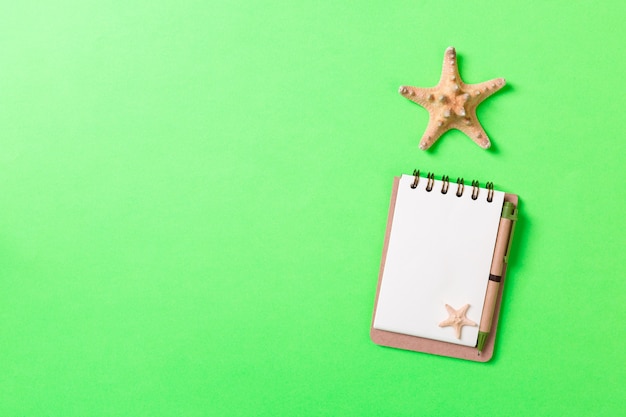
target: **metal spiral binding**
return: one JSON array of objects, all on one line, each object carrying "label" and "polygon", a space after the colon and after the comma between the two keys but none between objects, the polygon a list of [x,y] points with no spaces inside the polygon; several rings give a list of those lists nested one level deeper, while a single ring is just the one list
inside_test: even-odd
[{"label": "metal spiral binding", "polygon": [[494,186],[493,182],[488,182],[486,183],[487,193],[487,200],[488,202],[492,202],[493,201],[494,193]]},{"label": "metal spiral binding", "polygon": [[459,178],[458,176],[457,181],[457,190],[456,195],[457,197],[461,197],[463,195],[464,189],[464,182],[463,178]]},{"label": "metal spiral binding", "polygon": [[413,174],[415,178],[413,183],[411,186],[411,188],[415,189],[417,187],[419,180],[420,176],[419,178],[420,171],[418,170],[414,170]]},{"label": "metal spiral binding", "polygon": [[475,180],[473,180],[471,186],[472,184],[472,194],[471,196],[472,200],[476,200],[478,198],[479,192],[479,182]]},{"label": "metal spiral binding", "polygon": [[[472,188],[472,192],[471,196],[472,200],[477,200],[480,192],[480,182],[474,179],[471,184]],[[457,184],[456,196],[459,197],[463,196],[465,186],[463,177],[458,177],[456,182]],[[492,202],[494,197],[494,186],[493,182],[486,182],[487,197],[486,198],[487,202]],[[427,175],[427,182],[425,190],[428,192],[432,191],[435,181],[435,174],[430,172]],[[450,185],[449,176],[446,175],[441,178],[442,183],[441,194],[447,194]],[[414,181],[411,185],[412,190],[413,189],[417,188],[420,178],[420,170],[413,170]]]},{"label": "metal spiral binding", "polygon": [[427,180],[428,180],[426,187],[426,191],[428,192],[432,191],[432,189],[434,185],[434,173],[430,173],[430,171],[427,176]]},{"label": "metal spiral binding", "polygon": [[446,176],[443,176],[442,180],[443,182],[441,192],[442,194],[446,194],[448,192],[449,184],[449,178],[446,174]]}]

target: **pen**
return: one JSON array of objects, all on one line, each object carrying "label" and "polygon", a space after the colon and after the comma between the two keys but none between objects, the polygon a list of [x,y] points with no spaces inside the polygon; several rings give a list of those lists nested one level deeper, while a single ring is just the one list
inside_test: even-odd
[{"label": "pen", "polygon": [[508,253],[510,246],[514,221],[518,219],[514,204],[510,202],[504,202],[496,239],[494,253],[491,266],[488,284],[482,313],[479,328],[477,348],[479,354],[483,349],[490,331],[500,284],[502,277],[502,273],[504,266],[508,259]]}]

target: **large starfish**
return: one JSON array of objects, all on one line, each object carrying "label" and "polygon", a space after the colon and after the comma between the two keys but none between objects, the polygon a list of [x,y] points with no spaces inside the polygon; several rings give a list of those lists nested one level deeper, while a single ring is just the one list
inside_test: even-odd
[{"label": "large starfish", "polygon": [[445,303],[446,310],[448,311],[449,317],[445,320],[439,323],[439,327],[445,327],[450,326],[454,327],[455,331],[456,338],[459,339],[461,338],[461,330],[463,326],[477,326],[477,324],[466,317],[466,313],[469,307],[469,304],[466,304],[457,310]]},{"label": "large starfish", "polygon": [[427,109],[430,115],[428,126],[422,138],[419,146],[421,150],[426,150],[446,132],[452,129],[458,129],[470,137],[476,144],[485,149],[489,148],[491,144],[476,115],[476,108],[481,102],[504,86],[505,82],[504,78],[499,78],[477,84],[466,84],[462,81],[458,70],[456,53],[454,47],[448,47],[445,53],[441,78],[437,86],[430,88],[425,88],[406,86],[402,86],[398,89],[400,94]]}]

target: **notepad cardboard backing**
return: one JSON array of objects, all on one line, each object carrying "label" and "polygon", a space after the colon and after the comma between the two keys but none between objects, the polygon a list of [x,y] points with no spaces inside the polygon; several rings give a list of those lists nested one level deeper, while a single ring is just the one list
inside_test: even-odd
[{"label": "notepad cardboard backing", "polygon": [[[384,268],[395,207],[400,177],[396,177],[394,181],[390,205],[381,264],[380,268],[370,334],[372,341],[379,345],[445,356],[453,357],[480,362],[487,362],[492,358],[497,330],[502,295],[505,282],[506,266],[503,271],[490,332],[484,347],[480,355],[475,347],[470,347],[413,336],[376,329],[372,326],[376,316],[376,308],[380,291]],[[507,193],[503,199],[512,203],[517,207],[519,196]]]}]

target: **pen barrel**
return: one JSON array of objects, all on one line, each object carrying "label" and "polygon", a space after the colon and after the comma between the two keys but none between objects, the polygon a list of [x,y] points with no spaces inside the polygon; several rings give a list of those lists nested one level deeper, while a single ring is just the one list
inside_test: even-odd
[{"label": "pen barrel", "polygon": [[495,248],[491,266],[490,273],[501,277],[505,261],[505,256],[508,249],[508,245],[513,221],[503,217],[501,219],[497,234]]},{"label": "pen barrel", "polygon": [[489,333],[491,329],[493,315],[497,299],[499,288],[500,283],[490,279],[488,283],[486,295],[480,322],[479,331],[482,332]]},{"label": "pen barrel", "polygon": [[503,210],[503,215],[500,220],[496,238],[489,279],[479,327],[479,332],[486,333],[490,332],[501,279],[509,244],[509,240],[513,223],[509,212],[513,206],[505,204]]}]

